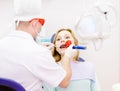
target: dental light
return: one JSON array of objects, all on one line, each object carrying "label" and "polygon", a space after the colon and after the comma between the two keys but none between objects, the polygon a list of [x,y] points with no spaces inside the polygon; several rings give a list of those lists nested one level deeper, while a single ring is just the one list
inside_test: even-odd
[{"label": "dental light", "polygon": [[[115,15],[114,13],[114,9],[111,8],[113,8],[110,4],[107,4],[103,5],[98,5],[94,7],[93,11],[86,13],[83,15],[79,17],[78,17],[75,27],[75,29],[79,37],[82,41],[83,42],[87,44],[90,41],[92,41],[94,45],[95,49],[96,50],[100,49],[102,46],[103,40],[107,38],[109,38],[109,37],[111,34],[111,26],[112,28],[114,24],[111,21],[111,17],[113,16],[110,16],[110,14]],[[99,43],[99,46],[96,44]],[[95,10],[97,11],[94,11]]]}]

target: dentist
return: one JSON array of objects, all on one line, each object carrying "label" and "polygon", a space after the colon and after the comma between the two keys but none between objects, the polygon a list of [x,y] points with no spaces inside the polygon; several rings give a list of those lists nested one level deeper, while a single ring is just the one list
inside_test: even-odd
[{"label": "dentist", "polygon": [[15,0],[14,3],[15,8],[16,10],[16,14],[15,23],[16,27],[15,31],[13,31],[5,37],[0,40],[0,70],[1,68],[0,74],[0,78],[8,78],[16,81],[22,85],[26,90],[27,91],[44,91],[43,84],[43,82],[45,82],[49,84],[50,86],[55,87],[59,86],[64,88],[68,86],[71,77],[71,73],[70,60],[73,55],[74,50],[68,48],[68,51],[66,51],[66,56],[64,56],[65,61],[62,62],[61,66],[60,66],[57,64],[52,56],[50,51],[46,48],[42,46],[37,44],[35,41],[36,37],[41,31],[41,29],[44,24],[45,20],[39,16],[39,11],[40,1],[42,0]]}]

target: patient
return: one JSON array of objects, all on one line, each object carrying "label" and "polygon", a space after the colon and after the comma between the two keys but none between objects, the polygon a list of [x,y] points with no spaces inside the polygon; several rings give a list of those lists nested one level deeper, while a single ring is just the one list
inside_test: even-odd
[{"label": "patient", "polygon": [[[53,88],[49,86],[45,83],[44,86],[44,90],[47,91],[100,91],[99,83],[97,81],[94,69],[94,65],[93,67],[92,63],[88,62],[81,58],[79,53],[81,52],[79,50],[76,54],[72,54],[75,56],[71,59],[71,63],[72,75],[71,80],[68,87],[67,88],[63,88],[59,87]],[[52,54],[54,58],[58,64],[59,66],[61,63],[61,61],[65,61],[66,60],[62,60],[64,55],[67,48],[63,45],[67,42],[66,41],[70,40],[72,44],[70,45],[79,45],[78,41],[71,29],[61,29],[57,31],[54,35],[54,37],[53,35],[51,41],[54,45],[54,48],[52,50]]]}]

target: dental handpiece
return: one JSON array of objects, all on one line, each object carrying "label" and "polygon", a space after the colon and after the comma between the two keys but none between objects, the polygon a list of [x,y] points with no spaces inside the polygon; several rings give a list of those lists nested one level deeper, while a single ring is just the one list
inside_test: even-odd
[{"label": "dental handpiece", "polygon": [[[84,46],[74,46],[71,48],[76,49],[82,49],[83,50],[87,48]],[[67,42],[66,40],[65,46],[66,48],[70,46],[72,43],[69,39]]]}]

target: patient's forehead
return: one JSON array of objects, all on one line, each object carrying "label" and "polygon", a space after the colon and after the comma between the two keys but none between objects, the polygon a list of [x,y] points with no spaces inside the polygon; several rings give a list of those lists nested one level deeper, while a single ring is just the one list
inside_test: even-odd
[{"label": "patient's forehead", "polygon": [[61,31],[58,33],[58,37],[61,36],[70,35],[72,34],[68,31]]}]

